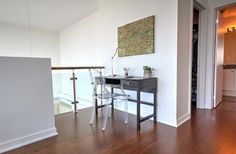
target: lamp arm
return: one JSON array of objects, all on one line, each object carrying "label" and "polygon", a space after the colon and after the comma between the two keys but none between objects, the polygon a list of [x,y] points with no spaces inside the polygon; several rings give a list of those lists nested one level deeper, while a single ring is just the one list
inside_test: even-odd
[{"label": "lamp arm", "polygon": [[113,55],[111,59],[113,60],[116,55],[120,49],[121,48],[117,48],[115,53]]},{"label": "lamp arm", "polygon": [[111,75],[113,76],[114,75],[113,72],[113,60],[117,53],[118,53],[119,49],[119,48],[120,47],[116,48],[116,51],[111,58]]}]

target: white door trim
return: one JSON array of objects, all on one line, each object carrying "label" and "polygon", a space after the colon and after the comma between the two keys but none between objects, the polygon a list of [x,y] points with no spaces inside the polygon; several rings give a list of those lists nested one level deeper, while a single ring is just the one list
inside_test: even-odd
[{"label": "white door trim", "polygon": [[213,86],[214,84],[213,93],[214,91],[213,96],[213,107],[215,108],[217,104],[217,79],[218,81],[217,77],[217,73],[218,75],[217,70],[218,70],[217,67],[217,63],[216,65],[218,57],[217,51],[218,41],[218,37],[219,37],[217,32],[219,27],[218,23],[219,17],[219,10],[214,10],[216,11],[215,14],[214,23],[215,21],[215,36],[214,40],[215,38],[214,49],[214,56],[215,54],[214,59],[214,82]]},{"label": "white door trim", "polygon": [[193,0],[191,0],[190,15],[191,18],[190,23],[191,28],[190,29],[190,33],[189,40],[190,38],[189,49],[189,66],[190,64],[189,71],[189,84],[188,99],[188,113],[191,113],[191,106],[192,102],[191,104],[192,96],[192,38],[193,38],[192,36],[193,32],[192,34],[193,28],[192,29],[193,23],[193,10],[194,4]]},{"label": "white door trim", "polygon": [[[199,13],[199,33],[198,52],[198,68],[197,87],[197,108],[205,108],[205,90],[206,72],[206,47],[207,33],[206,35],[207,29],[207,13],[206,8],[205,8],[199,3],[195,0],[192,0],[192,9],[191,7],[192,13],[194,8],[198,9]],[[190,69],[190,74],[189,78],[192,79],[192,28],[191,30],[190,37],[191,41],[190,46],[190,65],[191,65]],[[189,104],[190,102],[189,108],[190,106],[189,110],[191,110],[191,96],[192,84],[192,80],[190,80],[190,90],[189,95],[190,93],[190,97]],[[192,21],[192,19],[190,24],[193,25]],[[193,17],[193,13],[192,14]]]}]

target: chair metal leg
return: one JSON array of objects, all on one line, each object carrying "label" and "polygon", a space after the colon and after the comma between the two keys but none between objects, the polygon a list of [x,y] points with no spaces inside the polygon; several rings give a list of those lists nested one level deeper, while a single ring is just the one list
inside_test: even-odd
[{"label": "chair metal leg", "polygon": [[110,118],[111,116],[112,109],[112,105],[109,105],[108,117]]},{"label": "chair metal leg", "polygon": [[93,101],[93,110],[91,119],[90,124],[91,125],[92,125],[94,120],[96,109],[96,107],[95,102],[96,104],[95,99],[93,96],[92,100],[93,98],[92,103]]},{"label": "chair metal leg", "polygon": [[109,104],[110,106],[109,101],[110,100],[106,100],[105,111],[104,122],[102,130],[105,131],[107,120],[109,109]]}]

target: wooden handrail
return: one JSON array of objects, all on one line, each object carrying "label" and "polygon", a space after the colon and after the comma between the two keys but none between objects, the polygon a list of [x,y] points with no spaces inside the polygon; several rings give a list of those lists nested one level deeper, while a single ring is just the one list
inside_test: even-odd
[{"label": "wooden handrail", "polygon": [[52,67],[52,70],[69,70],[84,69],[103,69],[106,67],[104,66],[78,66],[74,67]]}]

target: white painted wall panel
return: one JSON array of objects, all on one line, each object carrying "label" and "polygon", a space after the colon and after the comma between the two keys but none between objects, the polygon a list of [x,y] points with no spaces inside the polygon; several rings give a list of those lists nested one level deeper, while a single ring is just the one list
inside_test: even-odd
[{"label": "white painted wall panel", "polygon": [[[53,67],[54,66],[59,66],[60,64],[60,54],[59,37],[58,33],[43,30],[35,29],[31,29],[31,33],[30,31],[27,27],[23,27],[5,24],[0,23],[0,56],[4,56],[23,57],[36,57],[51,58]],[[31,48],[31,42],[32,44],[32,51]]]},{"label": "white painted wall panel", "polygon": [[191,46],[192,42],[191,41],[192,27],[191,22],[192,24],[192,12],[193,10],[191,1],[187,0],[179,0],[178,3],[178,39],[177,70],[177,119],[179,119],[182,117],[186,116],[186,119],[183,119],[182,122],[190,118],[190,97],[192,96],[189,96],[191,91],[191,76],[192,68],[191,70],[192,62],[192,55]]},{"label": "white painted wall panel", "polygon": [[20,58],[0,57],[0,73],[1,71],[0,80],[0,148],[0,153],[7,150],[49,137],[57,134],[55,124],[53,106],[52,81],[51,70],[51,66],[50,59],[28,58]]}]

